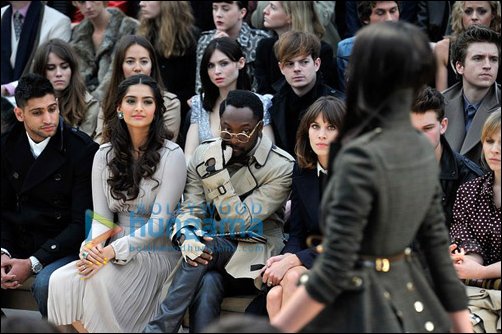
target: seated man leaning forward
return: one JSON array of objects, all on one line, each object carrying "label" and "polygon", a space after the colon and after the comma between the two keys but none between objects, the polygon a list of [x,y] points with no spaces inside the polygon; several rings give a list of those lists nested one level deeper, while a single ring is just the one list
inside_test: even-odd
[{"label": "seated man leaning forward", "polygon": [[240,293],[254,289],[253,282],[268,258],[279,253],[283,246],[283,206],[290,192],[294,160],[289,154],[273,145],[269,138],[262,135],[263,104],[253,92],[234,89],[220,105],[221,138],[205,141],[196,150],[190,162],[183,202],[171,233],[173,243],[180,246],[184,260],[175,274],[166,299],[161,303],[160,314],[145,327],[145,332],[177,332],[187,309],[189,309],[190,327],[191,332],[199,332],[220,315],[220,306],[223,298],[231,292],[230,286],[237,288]]},{"label": "seated man leaning forward", "polygon": [[55,270],[76,259],[80,242],[85,236],[85,211],[92,208],[91,175],[93,158],[98,146],[88,135],[74,128],[70,128],[63,120],[53,86],[48,79],[37,74],[28,74],[20,78],[15,92],[16,106],[14,113],[18,121],[9,132],[4,133],[1,138],[1,171],[0,176],[1,192],[1,289],[18,289],[30,276],[35,275],[32,291],[42,316],[47,317],[47,305],[49,278]]}]

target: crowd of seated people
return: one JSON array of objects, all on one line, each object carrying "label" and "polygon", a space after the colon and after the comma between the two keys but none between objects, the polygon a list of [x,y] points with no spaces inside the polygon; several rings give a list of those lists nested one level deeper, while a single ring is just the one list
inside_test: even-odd
[{"label": "crowd of seated people", "polygon": [[[444,223],[434,236],[450,242],[450,249],[439,261],[427,261],[437,254],[410,243],[413,256],[420,257],[426,277],[433,279],[435,265],[449,263],[441,275],[462,282],[466,293],[453,299],[459,304],[435,303],[429,294],[422,303],[437,309],[438,331],[448,310],[454,329],[462,328],[466,311],[474,330],[496,331],[500,313],[475,300],[493,299],[493,306],[500,301],[500,253],[500,40],[501,6],[500,1],[412,2],[390,1],[325,2],[297,1],[2,1],[1,114],[1,174],[2,196],[1,288],[15,290],[34,276],[32,291],[42,316],[61,331],[154,332],[176,331],[183,325],[198,333],[220,318],[222,301],[227,296],[243,294],[257,296],[248,310],[282,331],[292,329],[286,320],[302,299],[318,321],[338,307],[338,286],[320,284],[328,294],[322,297],[307,281],[309,276],[318,283],[324,272],[315,266],[316,261],[335,266],[368,265],[393,271],[396,254],[379,253],[378,262],[359,249],[343,255],[351,261],[333,260],[340,245],[354,236],[339,223],[353,213],[352,204],[340,203],[356,193],[378,195],[385,183],[362,185],[363,170],[404,172],[394,162],[401,152],[398,134],[395,138],[395,152],[379,161],[381,152],[344,151],[370,132],[378,143],[378,133],[405,128],[417,132],[417,164],[435,156],[435,164],[426,164],[436,177],[420,184],[421,194],[435,194],[428,212],[418,211]],[[411,49],[394,51],[386,43],[408,33]],[[407,55],[409,61],[385,67],[397,52]],[[405,70],[412,73],[422,67],[414,83],[401,77]],[[392,118],[398,104],[407,119]],[[335,330],[327,327],[307,325],[303,330]],[[357,217],[372,225],[382,221],[372,217]],[[392,90],[390,81],[403,80],[401,89]],[[369,287],[386,295],[388,287]],[[445,299],[455,288],[439,291]],[[383,209],[380,196],[373,209]],[[409,330],[407,321],[402,321],[400,330]],[[438,189],[423,189],[431,181]],[[382,39],[381,49],[371,43]],[[361,328],[349,321],[346,328]]]}]

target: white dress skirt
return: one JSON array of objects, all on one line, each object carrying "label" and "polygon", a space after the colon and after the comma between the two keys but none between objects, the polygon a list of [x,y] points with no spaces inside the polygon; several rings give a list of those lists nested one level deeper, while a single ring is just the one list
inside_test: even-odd
[{"label": "white dress skirt", "polygon": [[[111,244],[116,254],[115,260],[101,267],[94,276],[84,280],[78,272],[75,261],[55,271],[50,278],[48,305],[48,320],[57,325],[68,325],[75,321],[79,320],[89,332],[141,332],[150,320],[155,316],[164,297],[161,291],[166,291],[168,279],[180,257],[180,252],[174,249],[168,236],[172,215],[181,197],[186,179],[186,167],[185,158],[179,146],[167,140],[161,152],[161,160],[154,175],[158,183],[150,179],[141,181],[138,199],[124,202],[114,199],[110,194],[110,188],[107,182],[109,172],[105,161],[113,156],[110,144],[102,145],[94,158],[92,179],[94,212],[112,221],[116,212],[118,219],[118,223],[123,229],[120,233],[112,237]],[[94,218],[90,234],[93,238],[110,229]]]}]

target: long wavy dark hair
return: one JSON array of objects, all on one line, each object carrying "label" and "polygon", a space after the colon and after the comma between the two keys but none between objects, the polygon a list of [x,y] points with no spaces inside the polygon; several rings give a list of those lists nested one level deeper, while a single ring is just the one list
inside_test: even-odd
[{"label": "long wavy dark hair", "polygon": [[[210,79],[208,72],[208,65],[211,57],[216,50],[218,50],[224,54],[233,62],[238,62],[242,58],[246,58],[238,42],[228,37],[220,37],[212,40],[205,49],[203,56],[201,60],[200,73],[202,91],[204,95],[200,97],[203,102],[203,108],[209,112],[211,112],[220,94],[219,89]],[[250,79],[247,73],[247,66],[245,65],[239,72],[236,89],[249,90],[251,89]]]},{"label": "long wavy dark hair", "polygon": [[[369,25],[361,29],[358,33],[351,57],[348,72],[347,99],[346,98],[347,112],[340,133],[334,143],[344,143],[346,138],[348,139],[359,136],[380,126],[384,115],[387,111],[386,104],[389,98],[400,90],[411,89],[414,97],[429,82],[433,80],[436,68],[435,61],[427,36],[419,29],[411,24],[401,22],[386,22]],[[411,102],[409,106],[403,106],[407,111],[411,110]]]},{"label": "long wavy dark hair", "polygon": [[111,177],[107,181],[111,188],[111,194],[114,199],[119,200],[133,200],[138,197],[140,189],[140,181],[144,178],[150,178],[157,182],[156,188],[159,184],[159,180],[154,180],[153,175],[157,169],[161,157],[159,151],[163,147],[165,139],[172,139],[172,134],[164,127],[163,115],[165,111],[162,94],[159,86],[156,81],[149,76],[141,74],[132,76],[124,80],[119,84],[115,101],[115,111],[116,111],[126,94],[130,86],[140,84],[146,85],[150,87],[153,93],[156,107],[153,120],[150,126],[146,142],[139,148],[140,154],[138,159],[133,158],[133,148],[127,125],[124,120],[117,117],[110,120],[111,134],[110,141],[114,155],[108,164],[111,172]]}]

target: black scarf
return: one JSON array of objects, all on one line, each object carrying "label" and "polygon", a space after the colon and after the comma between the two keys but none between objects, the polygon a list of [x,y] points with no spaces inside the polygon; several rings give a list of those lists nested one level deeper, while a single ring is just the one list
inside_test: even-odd
[{"label": "black scarf", "polygon": [[24,72],[26,67],[29,69],[32,56],[36,50],[37,42],[39,38],[44,9],[44,4],[40,1],[32,1],[28,9],[23,25],[18,45],[14,69],[10,63],[10,59],[12,51],[11,38],[12,31],[11,26],[12,14],[12,6],[6,9],[2,18],[1,27],[1,33],[3,37],[1,40],[1,54],[2,58],[1,65],[1,84],[5,84],[19,79]]}]

